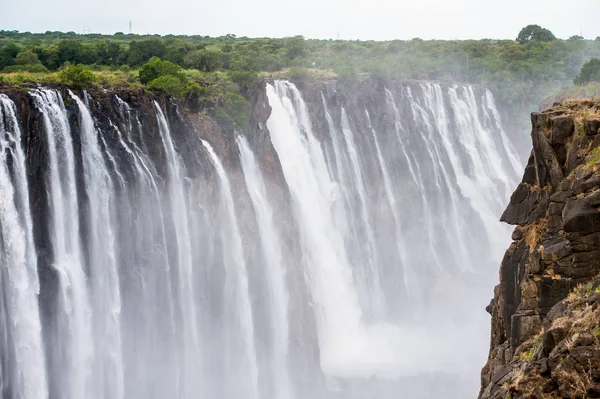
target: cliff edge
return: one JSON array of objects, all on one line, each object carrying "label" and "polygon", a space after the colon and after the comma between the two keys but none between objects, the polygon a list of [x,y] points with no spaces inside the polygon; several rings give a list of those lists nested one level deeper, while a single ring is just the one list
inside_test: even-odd
[{"label": "cliff edge", "polygon": [[564,101],[549,110],[531,115],[533,148],[521,182],[513,194],[501,220],[517,226],[512,235],[513,240],[500,265],[500,283],[496,286],[493,299],[487,309],[492,316],[491,348],[488,361],[482,371],[480,398],[600,398],[600,196],[600,101]]}]

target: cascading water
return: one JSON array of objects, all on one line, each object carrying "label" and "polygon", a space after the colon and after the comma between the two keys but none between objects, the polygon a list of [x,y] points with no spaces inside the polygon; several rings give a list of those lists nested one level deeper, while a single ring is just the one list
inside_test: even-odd
[{"label": "cascading water", "polygon": [[33,241],[33,227],[30,210],[25,167],[26,161],[22,146],[22,137],[14,103],[6,96],[0,93],[0,289],[0,363],[0,395],[4,398],[43,398],[48,396],[47,380],[37,299],[39,292],[39,283],[37,271],[37,258]]},{"label": "cascading water", "polygon": [[94,365],[92,372],[95,383],[91,389],[97,397],[123,398],[124,391],[120,320],[121,302],[116,258],[114,226],[117,220],[114,187],[99,145],[98,132],[94,126],[94,122],[86,106],[80,98],[69,92],[79,109],[80,133],[85,191],[88,201],[87,220],[88,252],[87,258],[93,317],[93,329],[95,348]]},{"label": "cascading water", "polygon": [[54,309],[55,315],[52,323],[47,350],[49,358],[49,376],[51,388],[62,398],[74,399],[86,396],[92,387],[93,348],[94,340],[92,333],[92,313],[80,234],[79,209],[73,143],[66,111],[62,98],[57,92],[50,90],[35,90],[30,92],[35,104],[42,114],[44,128],[48,147],[49,169],[47,179],[49,198],[49,231],[51,244],[52,262],[51,266],[58,276],[58,292]]},{"label": "cascading water", "polygon": [[[208,142],[201,140],[208,153],[217,173],[221,187],[222,200],[224,204],[226,216],[226,225],[222,230],[225,235],[222,240],[230,245],[224,251],[224,265],[226,276],[225,288],[226,294],[226,310],[231,328],[222,332],[232,337],[226,337],[232,347],[227,355],[231,356],[227,361],[227,366],[232,375],[232,380],[228,382],[228,397],[238,397],[242,395],[251,399],[258,399],[258,388],[257,384],[258,372],[254,340],[254,331],[251,306],[248,290],[248,278],[241,237],[238,224],[232,192],[228,176],[220,160]],[[235,348],[235,340],[234,336],[240,334],[242,350]]]},{"label": "cascading water", "polygon": [[519,161],[501,124],[491,93],[483,88],[419,82],[362,87],[355,96],[344,96],[345,87],[298,88],[287,81],[266,84],[266,99],[271,111],[251,129],[257,136],[225,135],[203,124],[195,127],[172,105],[105,94],[80,95],[36,88],[17,106],[5,94],[0,96],[0,395],[2,399],[236,398],[301,399],[312,397],[395,397],[399,389],[410,398],[461,398],[476,394],[479,371],[487,353],[487,317],[483,314],[507,232],[496,222],[517,176]]}]

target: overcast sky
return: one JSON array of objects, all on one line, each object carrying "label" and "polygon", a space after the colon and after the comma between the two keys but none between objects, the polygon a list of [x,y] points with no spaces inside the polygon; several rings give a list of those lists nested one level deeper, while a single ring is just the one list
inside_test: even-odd
[{"label": "overcast sky", "polygon": [[529,24],[538,24],[551,30],[557,37],[564,38],[578,34],[592,39],[600,35],[600,0],[368,0],[125,0],[2,0],[0,6],[0,29],[39,32],[50,30],[83,32],[88,31],[101,33],[128,32],[128,24],[131,19],[133,33],[185,34],[220,35],[230,33],[240,36],[259,37],[280,37],[300,35],[310,38],[371,39],[377,40],[422,38],[427,39],[478,39],[483,38],[514,39],[522,27]]}]

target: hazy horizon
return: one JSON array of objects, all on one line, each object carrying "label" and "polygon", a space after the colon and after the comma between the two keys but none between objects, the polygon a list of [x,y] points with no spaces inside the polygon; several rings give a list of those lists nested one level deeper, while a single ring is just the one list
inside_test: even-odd
[{"label": "hazy horizon", "polygon": [[38,0],[25,0],[5,3],[0,20],[0,29],[36,32],[55,31],[112,34],[116,32],[129,33],[129,20],[132,24],[132,34],[176,34],[219,36],[227,34],[251,37],[284,37],[298,35],[316,39],[375,40],[410,39],[415,38],[449,40],[484,39],[514,39],[521,28],[529,24],[537,24],[549,29],[559,38],[565,39],[574,35],[581,35],[588,40],[600,36],[600,27],[594,19],[600,9],[598,0],[573,0],[566,8],[564,2],[536,0],[525,2],[518,0],[506,0],[502,4],[472,0],[422,0],[417,3],[404,1],[392,3],[387,0],[308,0],[286,4],[273,0],[259,0],[252,2],[240,2],[236,0],[224,0],[214,3],[173,0],[166,6],[156,0],[130,0],[126,2],[111,0],[85,5],[76,0],[59,0],[51,3]]}]

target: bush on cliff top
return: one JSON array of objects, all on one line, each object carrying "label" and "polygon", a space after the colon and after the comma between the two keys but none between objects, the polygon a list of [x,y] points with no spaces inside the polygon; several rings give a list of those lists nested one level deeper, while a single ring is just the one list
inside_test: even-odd
[{"label": "bush on cliff top", "polygon": [[60,71],[59,76],[60,80],[64,83],[72,86],[79,89],[89,87],[95,86],[97,82],[97,78],[92,72],[82,64],[75,65],[70,65]]},{"label": "bush on cliff top", "polygon": [[175,63],[168,61],[164,61],[157,57],[152,57],[148,62],[141,66],[139,73],[139,79],[142,84],[148,84],[152,81],[162,76],[171,76],[182,80],[186,79],[183,73],[183,68]]}]

